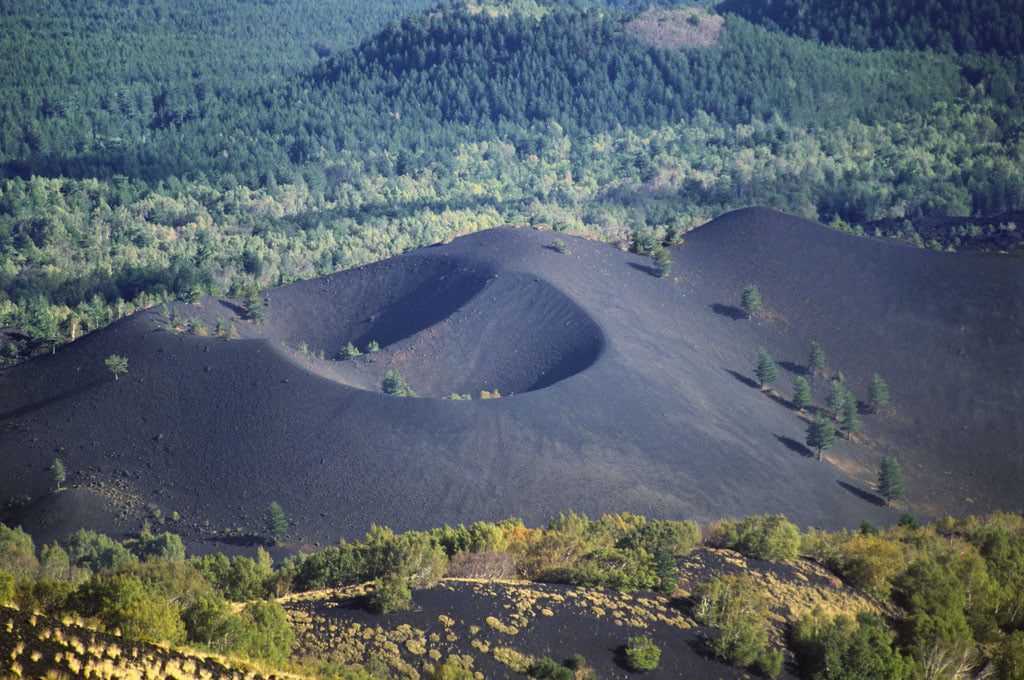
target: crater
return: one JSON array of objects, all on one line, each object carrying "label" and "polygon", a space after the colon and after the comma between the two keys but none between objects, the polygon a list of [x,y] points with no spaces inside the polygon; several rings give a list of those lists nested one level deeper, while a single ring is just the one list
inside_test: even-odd
[{"label": "crater", "polygon": [[[604,334],[594,319],[570,297],[549,282],[528,274],[496,270],[474,262],[435,257],[403,257],[316,281],[292,285],[271,291],[266,330],[293,348],[302,347],[319,359],[311,359],[315,369],[347,384],[378,392],[385,371],[397,370],[420,397],[448,397],[454,394],[479,398],[484,391],[508,396],[545,388],[585,370],[597,360],[605,346]],[[344,348],[350,342],[363,353],[360,357],[346,358]],[[370,353],[371,343],[376,343],[380,350]]]}]

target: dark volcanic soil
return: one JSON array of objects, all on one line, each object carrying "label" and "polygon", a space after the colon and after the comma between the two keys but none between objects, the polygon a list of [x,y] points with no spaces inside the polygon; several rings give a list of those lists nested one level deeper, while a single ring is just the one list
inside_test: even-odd
[{"label": "dark volcanic soil", "polygon": [[[1024,267],[1019,259],[990,254],[938,254],[850,236],[769,210],[751,209],[728,214],[688,235],[686,244],[673,250],[674,276],[663,280],[649,274],[649,260],[581,239],[566,238],[572,254],[556,253],[553,233],[510,229],[491,230],[363,268],[266,292],[268,321],[258,327],[236,319],[244,339],[228,340],[170,331],[158,310],[135,315],[46,357],[0,372],[0,501],[26,493],[37,504],[3,516],[45,539],[61,536],[78,522],[117,533],[137,529],[152,502],[196,548],[223,548],[213,534],[257,532],[267,503],[278,500],[294,522],[289,549],[361,535],[372,521],[403,529],[516,515],[538,524],[560,510],[640,512],[655,516],[704,519],[781,511],[800,523],[831,527],[893,520],[906,510],[922,516],[1022,507],[1024,421],[1016,411],[1024,396]],[[859,442],[842,441],[819,463],[802,446],[805,423],[783,403],[750,386],[757,348],[763,344],[784,366],[778,388],[786,398],[812,338],[823,342],[832,373],[841,370],[862,400],[874,371],[887,377],[895,402],[881,414],[866,414]],[[899,455],[909,497],[894,508],[883,508],[869,489],[882,454]],[[501,400],[402,399],[379,394],[379,376],[395,366],[423,396],[501,390]],[[752,281],[760,286],[769,313],[755,320],[736,319],[739,290]],[[49,464],[60,454],[78,491],[47,498]],[[210,299],[178,307],[184,317],[234,318],[230,305]],[[129,357],[130,373],[113,382],[102,364],[112,352]],[[343,343],[365,344],[379,341],[380,353],[338,361]],[[325,359],[306,358],[295,350],[302,342]],[[814,378],[815,401],[823,403],[827,386]]]}]

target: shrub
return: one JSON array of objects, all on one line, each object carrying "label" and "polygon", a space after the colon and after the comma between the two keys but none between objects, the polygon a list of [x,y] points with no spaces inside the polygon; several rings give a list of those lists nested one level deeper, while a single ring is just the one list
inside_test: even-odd
[{"label": "shrub", "polygon": [[344,543],[340,545],[329,547],[315,554],[301,557],[294,583],[299,591],[351,585],[360,581],[366,571],[364,559],[355,545]]},{"label": "shrub", "polygon": [[66,581],[47,579],[25,579],[15,582],[13,598],[15,603],[21,611],[42,611],[52,615],[65,609],[69,597],[74,590],[74,586]]},{"label": "shrub", "polygon": [[120,543],[105,535],[84,529],[80,530],[72,535],[66,546],[66,550],[72,563],[76,566],[88,569],[94,573],[132,563],[137,559]]},{"label": "shrub", "polygon": [[755,662],[755,671],[771,680],[774,680],[780,676],[783,668],[784,658],[783,652],[778,649],[769,649],[761,654]]},{"label": "shrub", "polygon": [[6,606],[13,602],[15,593],[15,581],[13,576],[4,571],[0,571],[0,606]]},{"label": "shrub", "polygon": [[773,561],[793,560],[798,556],[801,538],[799,529],[781,515],[760,515],[747,518],[739,522],[723,521],[717,527],[718,535],[715,540],[722,547],[730,548],[751,558]]},{"label": "shrub", "polygon": [[373,590],[369,597],[369,605],[372,610],[382,614],[409,609],[411,605],[412,595],[407,578],[397,574],[389,574],[375,580],[373,584]]},{"label": "shrub", "polygon": [[249,602],[239,615],[244,636],[242,643],[235,650],[252,657],[279,663],[288,658],[295,643],[294,633],[289,623],[284,609],[277,602]]},{"label": "shrub", "polygon": [[625,653],[627,664],[631,669],[638,671],[650,671],[656,669],[660,660],[661,650],[648,636],[638,636],[629,639],[625,649]]},{"label": "shrub", "polygon": [[856,620],[844,615],[831,619],[819,608],[797,622],[792,633],[793,647],[805,676],[814,680],[908,680],[915,676],[913,662],[900,655],[894,647],[892,637],[884,621],[878,617],[867,613],[860,613]]},{"label": "shrub", "polygon": [[996,667],[999,680],[1012,680],[1024,677],[1024,631],[1015,631],[1005,637],[995,656]]},{"label": "shrub", "polygon": [[533,661],[528,670],[527,674],[532,678],[539,680],[573,680],[575,676],[574,672],[569,668],[559,663],[548,657],[542,657]]},{"label": "shrub", "polygon": [[156,536],[148,529],[141,532],[139,538],[132,546],[132,551],[140,560],[147,560],[151,559],[184,560],[186,553],[182,539],[177,535],[170,532],[164,532]]},{"label": "shrub", "polygon": [[721,576],[697,587],[695,615],[700,622],[720,629],[720,635],[710,642],[709,646],[716,655],[731,663],[742,666],[749,666],[765,652],[768,641],[768,623],[770,612],[767,597],[749,574]]},{"label": "shrub", "polygon": [[431,676],[432,680],[474,680],[474,675],[471,669],[467,668],[462,660],[456,657],[449,657],[442,665],[436,668]]},{"label": "shrub", "polygon": [[553,249],[558,252],[562,254],[569,254],[569,248],[565,241],[560,239],[555,239],[552,244]]},{"label": "shrub", "polygon": [[243,556],[229,558],[222,554],[210,555],[194,558],[191,563],[204,577],[209,582],[229,600],[244,601],[268,597],[271,593],[275,578],[269,554],[260,547],[257,552],[257,560]]},{"label": "shrub", "polygon": [[0,522],[0,568],[14,577],[23,577],[33,575],[39,570],[39,564],[35,554],[35,548],[33,540],[29,534],[23,531],[20,527],[10,528]]},{"label": "shrub", "polygon": [[119,629],[124,637],[155,642],[167,641],[175,644],[185,641],[185,628],[177,607],[166,598],[149,593],[137,577],[125,574],[95,577],[78,588],[71,596],[70,603],[73,609],[84,616],[97,618],[108,630]]},{"label": "shrub", "polygon": [[631,529],[624,538],[619,541],[617,547],[633,547],[642,548],[652,554],[661,548],[673,556],[683,556],[689,554],[701,544],[701,533],[698,524],[691,520],[680,521],[670,520],[651,520]]},{"label": "shrub", "polygon": [[877,537],[860,535],[852,537],[839,546],[839,553],[832,565],[850,584],[882,599],[888,598],[891,592],[891,581],[902,569],[904,564],[902,552],[894,542]]},{"label": "shrub", "polygon": [[444,576],[448,561],[444,550],[432,540],[429,534],[418,532],[408,532],[397,535],[388,528],[373,525],[358,549],[363,560],[365,580],[392,575],[402,576],[412,588],[425,588],[433,586]]}]

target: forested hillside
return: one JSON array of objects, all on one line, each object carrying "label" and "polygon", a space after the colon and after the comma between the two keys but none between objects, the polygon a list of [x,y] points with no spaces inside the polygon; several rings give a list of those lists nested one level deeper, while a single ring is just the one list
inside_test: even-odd
[{"label": "forested hillside", "polygon": [[[0,77],[0,167],[7,178],[0,186],[0,328],[15,329],[2,349],[8,360],[44,350],[162,298],[206,292],[235,294],[370,261],[449,236],[507,222],[533,222],[610,239],[627,239],[630,229],[682,232],[732,208],[759,203],[846,227],[872,221],[923,245],[908,219],[953,215],[990,215],[1024,206],[1021,60],[989,55],[887,50],[866,52],[815,43],[761,27],[730,13],[711,47],[658,48],[632,27],[636,3],[569,4],[528,0],[487,4],[451,4],[424,13],[424,2],[381,3],[195,3],[164,0],[154,4],[12,3],[0,10],[0,52],[9,66]],[[930,239],[932,247],[955,247],[964,241],[953,232]],[[684,23],[722,21],[707,13],[686,15]],[[975,30],[1002,30],[1003,22],[981,19]]]},{"label": "forested hillside", "polygon": [[896,48],[953,52],[992,52],[1005,55],[1024,54],[1024,3],[1019,0],[945,0],[941,3],[927,0],[843,0],[828,2],[813,0],[725,0],[718,7],[720,11],[734,13],[754,22],[813,40],[846,45],[858,49]]}]

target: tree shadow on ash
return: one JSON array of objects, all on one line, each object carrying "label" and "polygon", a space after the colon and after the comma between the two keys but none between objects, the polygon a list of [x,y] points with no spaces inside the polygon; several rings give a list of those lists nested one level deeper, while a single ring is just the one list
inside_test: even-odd
[{"label": "tree shadow on ash", "polygon": [[67,391],[20,407],[4,413],[0,413],[0,421],[12,419],[24,416],[66,399],[72,398],[81,395],[94,388],[107,382],[106,380],[93,380],[93,381]]},{"label": "tree shadow on ash", "polygon": [[760,390],[761,386],[754,380],[742,374],[730,369],[723,369],[737,380],[747,386],[756,389]]},{"label": "tree shadow on ash", "polygon": [[253,547],[258,546],[269,547],[273,544],[263,537],[255,534],[242,534],[240,535],[219,536],[207,538],[207,542],[240,547]]},{"label": "tree shadow on ash", "polygon": [[875,494],[848,483],[841,480],[837,480],[837,483],[846,490],[859,498],[876,506],[881,507],[885,507],[885,501],[879,496]]},{"label": "tree shadow on ash", "polygon": [[244,306],[229,300],[218,297],[217,302],[222,306],[241,318],[245,318],[248,311]]},{"label": "tree shadow on ash", "polygon": [[651,276],[660,278],[660,273],[656,267],[651,266],[643,265],[637,263],[629,262],[628,266],[636,270]]},{"label": "tree shadow on ash", "polygon": [[806,366],[787,361],[776,361],[778,366],[791,373],[798,375],[806,375],[808,374]]},{"label": "tree shadow on ash", "polygon": [[774,435],[775,438],[789,450],[804,457],[810,458],[814,458],[815,456],[814,452],[804,444],[789,437],[778,435]]},{"label": "tree shadow on ash", "polygon": [[746,313],[741,309],[735,306],[718,303],[709,304],[709,307],[714,313],[731,319],[735,321],[742,320],[747,318]]}]

